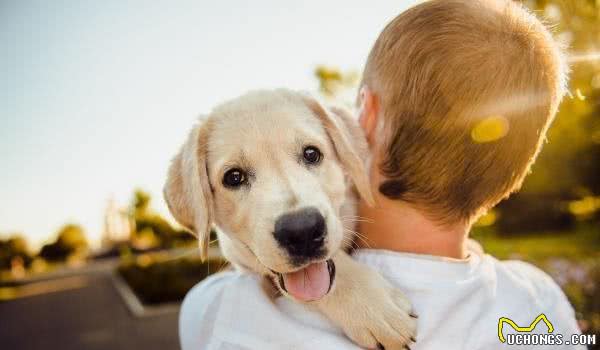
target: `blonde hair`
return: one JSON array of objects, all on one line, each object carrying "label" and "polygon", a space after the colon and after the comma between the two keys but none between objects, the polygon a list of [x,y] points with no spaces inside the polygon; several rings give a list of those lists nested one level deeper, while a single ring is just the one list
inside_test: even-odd
[{"label": "blonde hair", "polygon": [[433,0],[418,5],[401,14],[387,25],[372,48],[364,71],[363,82],[377,96],[380,109],[382,148],[380,171],[385,178],[378,190],[387,197],[415,203],[440,222],[471,221],[519,188],[542,145],[546,133],[565,91],[566,71],[562,51],[542,23],[520,5],[508,0]]}]

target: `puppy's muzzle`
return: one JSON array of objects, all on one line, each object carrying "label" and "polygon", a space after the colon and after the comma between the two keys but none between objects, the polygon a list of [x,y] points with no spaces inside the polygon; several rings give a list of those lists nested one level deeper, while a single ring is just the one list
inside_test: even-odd
[{"label": "puppy's muzzle", "polygon": [[321,213],[315,207],[310,207],[282,215],[276,220],[275,224],[274,237],[281,247],[287,251],[293,261],[298,265],[310,260],[323,257],[326,253],[324,244],[327,233],[325,219]]}]

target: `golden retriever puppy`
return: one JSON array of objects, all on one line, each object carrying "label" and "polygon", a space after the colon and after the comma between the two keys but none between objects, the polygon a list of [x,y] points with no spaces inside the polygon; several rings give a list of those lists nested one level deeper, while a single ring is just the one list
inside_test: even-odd
[{"label": "golden retriever puppy", "polygon": [[172,162],[164,192],[169,207],[176,220],[199,237],[201,254],[206,258],[210,229],[215,227],[223,255],[235,266],[270,277],[281,293],[300,302],[310,303],[341,327],[353,341],[362,346],[379,344],[389,350],[406,348],[414,340],[416,323],[408,300],[377,273],[351,259],[346,252],[353,238],[356,191],[368,202],[373,202],[365,166],[367,146],[361,130],[343,109],[327,108],[309,95],[283,90],[252,92],[218,106],[192,129],[187,140]]}]

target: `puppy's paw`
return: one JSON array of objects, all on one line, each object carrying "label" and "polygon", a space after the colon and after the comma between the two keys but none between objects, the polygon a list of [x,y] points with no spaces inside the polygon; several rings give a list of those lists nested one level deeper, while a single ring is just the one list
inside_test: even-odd
[{"label": "puppy's paw", "polygon": [[355,261],[345,253],[341,252],[332,257],[337,271],[334,285],[329,295],[313,303],[335,323],[341,327],[349,338],[363,348],[394,350],[409,349],[411,344],[415,342],[416,336],[416,315],[412,314],[412,306],[406,296],[375,271],[368,267]]},{"label": "puppy's paw", "polygon": [[416,332],[417,320],[416,315],[412,314],[412,306],[406,297],[398,290],[388,285],[384,288],[380,287],[388,281],[380,281],[370,285],[380,288],[363,287],[357,291],[351,303],[347,306],[349,313],[347,318],[341,322],[343,330],[349,338],[362,347],[370,349],[380,349],[391,350],[410,349],[410,345],[416,341]]}]

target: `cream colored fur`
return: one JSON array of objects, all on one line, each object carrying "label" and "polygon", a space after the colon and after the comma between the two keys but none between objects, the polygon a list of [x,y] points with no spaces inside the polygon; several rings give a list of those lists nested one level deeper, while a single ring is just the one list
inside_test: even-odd
[{"label": "cream colored fur", "polygon": [[[326,296],[310,303],[340,326],[352,340],[363,347],[375,348],[379,343],[387,349],[401,349],[410,344],[415,335],[415,320],[410,316],[411,306],[408,300],[377,273],[351,259],[346,252],[353,238],[356,191],[369,203],[372,199],[365,164],[367,153],[366,142],[359,127],[343,109],[327,108],[309,95],[283,90],[252,92],[217,107],[195,127],[171,165],[165,189],[165,198],[174,217],[198,237],[202,256],[207,256],[208,239],[211,227],[216,229],[222,254],[235,266],[273,277],[273,271],[285,273],[297,270],[273,237],[274,222],[280,215],[295,209],[309,206],[317,208],[326,219],[327,237],[324,244],[328,255],[336,265],[335,284]],[[224,187],[221,182],[225,172],[233,166],[249,170],[252,181],[250,186],[233,190]],[[324,155],[318,166],[308,168],[298,158],[306,145],[317,146]]]}]

